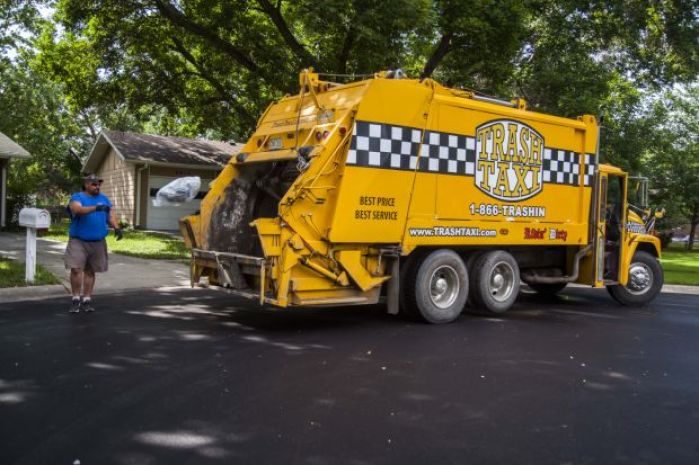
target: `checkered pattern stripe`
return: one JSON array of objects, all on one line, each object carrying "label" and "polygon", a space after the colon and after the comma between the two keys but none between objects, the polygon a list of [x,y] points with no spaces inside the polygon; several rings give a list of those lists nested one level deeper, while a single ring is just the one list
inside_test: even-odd
[{"label": "checkered pattern stripe", "polygon": [[579,185],[580,177],[580,158],[577,153],[570,151],[545,148],[544,152],[543,169],[543,181],[549,183],[575,185]]},{"label": "checkered pattern stripe", "polygon": [[584,186],[590,186],[592,185],[595,168],[595,154],[584,154],[584,169],[583,178]]},{"label": "checkered pattern stripe", "polygon": [[369,167],[388,168],[403,170],[415,170],[417,165],[418,153],[421,140],[421,131],[413,128],[375,123],[357,121],[354,126],[352,139],[346,162],[349,165],[353,165]]},{"label": "checkered pattern stripe", "polygon": [[[348,165],[394,169],[438,173],[471,176],[475,175],[476,159],[475,138],[462,135],[431,131],[427,131],[423,141],[421,130],[409,127],[361,121],[356,121],[346,162]],[[584,165],[581,165],[581,155],[572,151],[550,148],[544,148],[543,173],[543,182],[575,186],[580,184],[581,178],[585,186],[591,186],[594,171],[594,154],[584,154]]]},{"label": "checkered pattern stripe", "polygon": [[[549,183],[564,184],[578,186],[582,177],[583,186],[591,186],[593,179],[595,167],[594,160],[595,154],[583,154],[584,164],[580,164],[581,155],[575,152],[556,149],[552,149],[546,148],[544,152],[543,175],[543,181]],[[581,167],[583,171],[581,174]]]},{"label": "checkered pattern stripe", "polygon": [[475,174],[475,139],[467,136],[437,132],[427,131],[422,146],[421,157],[419,163],[419,171],[466,175],[471,176]]}]

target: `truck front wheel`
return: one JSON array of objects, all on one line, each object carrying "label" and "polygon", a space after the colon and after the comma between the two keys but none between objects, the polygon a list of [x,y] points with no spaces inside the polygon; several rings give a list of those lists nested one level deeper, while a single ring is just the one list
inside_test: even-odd
[{"label": "truck front wheel", "polygon": [[646,304],[653,300],[661,290],[663,283],[663,270],[657,258],[646,252],[639,251],[635,253],[629,268],[629,274],[628,281],[626,286],[618,285],[613,285],[607,286],[607,290],[614,299],[621,304],[627,306],[641,306]]},{"label": "truck front wheel", "polygon": [[473,266],[473,282],[472,289],[475,311],[479,313],[492,314],[501,314],[508,310],[514,303],[518,295],[520,286],[520,277],[518,264],[511,254],[502,250],[496,250],[487,252],[478,257]]},{"label": "truck front wheel", "polygon": [[413,262],[407,272],[403,284],[405,310],[410,315],[432,324],[447,323],[455,320],[463,310],[468,296],[468,275],[466,267],[460,256],[452,250],[441,249],[432,252]]}]

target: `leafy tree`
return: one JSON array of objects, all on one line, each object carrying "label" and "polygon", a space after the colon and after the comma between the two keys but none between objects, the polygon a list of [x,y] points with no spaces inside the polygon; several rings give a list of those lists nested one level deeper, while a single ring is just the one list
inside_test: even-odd
[{"label": "leafy tree", "polygon": [[658,190],[658,199],[667,203],[669,216],[681,218],[690,228],[688,248],[693,249],[695,234],[699,225],[699,84],[694,84],[683,89],[679,89],[671,93],[655,107],[658,114],[664,121],[658,135],[658,145],[656,151],[649,154],[646,165],[651,172],[655,185]]},{"label": "leafy tree", "polygon": [[[27,74],[18,82],[29,82],[37,92],[26,89],[27,106],[60,115],[61,121],[47,125],[66,135],[50,153],[65,153],[65,146],[80,149],[103,128],[152,132],[185,136],[201,136],[229,140],[244,140],[255,127],[258,115],[271,100],[296,90],[298,70],[311,66],[335,81],[400,67],[414,77],[433,77],[446,84],[504,96],[523,95],[535,109],[568,117],[586,113],[605,116],[602,157],[634,172],[643,172],[645,160],[640,155],[649,151],[657,121],[647,116],[646,98],[664,87],[694,79],[699,68],[698,0],[665,0],[651,3],[640,0],[332,0],[321,2],[303,0],[0,0],[0,67]],[[67,169],[68,161],[49,163]],[[47,153],[45,163],[56,159]]]},{"label": "leafy tree", "polygon": [[56,81],[62,81],[75,106],[104,116],[109,112],[97,110],[123,105],[136,115],[143,108],[159,111],[167,129],[190,135],[212,130],[225,138],[243,139],[254,126],[257,116],[270,100],[297,89],[297,72],[308,65],[329,74],[364,74],[401,66],[413,76],[435,77],[449,85],[508,95],[522,94],[538,109],[567,116],[604,113],[606,101],[621,87],[614,82],[631,81],[635,87],[656,86],[691,78],[699,67],[697,51],[697,0],[667,0],[650,4],[640,0],[592,1],[570,0],[383,0],[329,0],[324,2],[276,0],[59,0],[56,4],[56,19],[65,30],[48,27],[39,43],[44,67]]},{"label": "leafy tree", "polygon": [[70,189],[80,169],[80,161],[70,153],[70,149],[77,149],[88,142],[78,121],[66,110],[64,98],[57,85],[32,70],[34,53],[31,47],[33,35],[39,28],[42,20],[36,8],[36,2],[28,1],[0,0],[0,131],[17,141],[33,155],[29,160],[15,160],[11,163],[8,177],[9,203],[11,211],[30,202],[30,196],[36,197],[39,202],[52,202]]},{"label": "leafy tree", "polygon": [[27,42],[26,32],[31,31],[35,28],[37,17],[36,4],[37,2],[29,0],[0,0],[0,60],[7,64],[8,60],[6,54],[15,52],[18,47]]},{"label": "leafy tree", "polygon": [[12,65],[0,70],[0,106],[3,110],[0,114],[0,130],[18,142],[33,155],[29,160],[16,160],[12,162],[8,183],[11,192],[17,195],[41,192],[41,200],[47,200],[69,189],[74,185],[75,177],[80,171],[80,160],[71,154],[71,150],[78,150],[89,142],[80,125],[66,109],[61,93],[54,84],[45,80],[31,71],[23,57]]}]

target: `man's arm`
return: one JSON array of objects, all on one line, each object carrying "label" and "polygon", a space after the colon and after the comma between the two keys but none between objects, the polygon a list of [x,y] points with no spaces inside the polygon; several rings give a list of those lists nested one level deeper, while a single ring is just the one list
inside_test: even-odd
[{"label": "man's arm", "polygon": [[110,210],[109,219],[109,224],[114,230],[119,229],[119,227],[115,212],[113,208]]},{"label": "man's arm", "polygon": [[110,208],[105,205],[87,206],[83,206],[78,200],[74,200],[70,202],[69,206],[72,214],[78,216],[83,216],[92,213],[96,211],[104,211]]},{"label": "man's arm", "polygon": [[114,209],[111,209],[110,212],[109,218],[109,222],[110,226],[114,229],[115,236],[117,241],[121,240],[123,237],[123,231],[119,226]]}]

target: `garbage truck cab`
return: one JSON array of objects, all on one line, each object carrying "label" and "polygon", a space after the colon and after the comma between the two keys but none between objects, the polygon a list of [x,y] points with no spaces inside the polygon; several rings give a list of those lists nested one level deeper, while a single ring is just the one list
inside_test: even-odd
[{"label": "garbage truck cab", "polygon": [[599,163],[599,130],[594,116],[586,115],[572,119],[528,111],[524,100],[503,101],[441,86],[437,81],[404,79],[399,72],[378,73],[371,79],[345,84],[322,81],[308,69],[300,74],[300,94],[274,101],[263,114],[252,137],[212,183],[198,214],[182,218],[179,226],[192,253],[191,274],[193,285],[205,275],[211,284],[227,287],[234,293],[278,306],[373,304],[384,294],[389,313],[404,313],[434,324],[452,321],[467,307],[483,313],[504,313],[514,304],[522,281],[538,292],[555,294],[571,282],[607,288],[613,297],[624,305],[645,305],[659,292],[663,280],[658,239],[652,235],[653,212],[641,209],[631,210],[627,198],[629,175],[616,167]]}]

